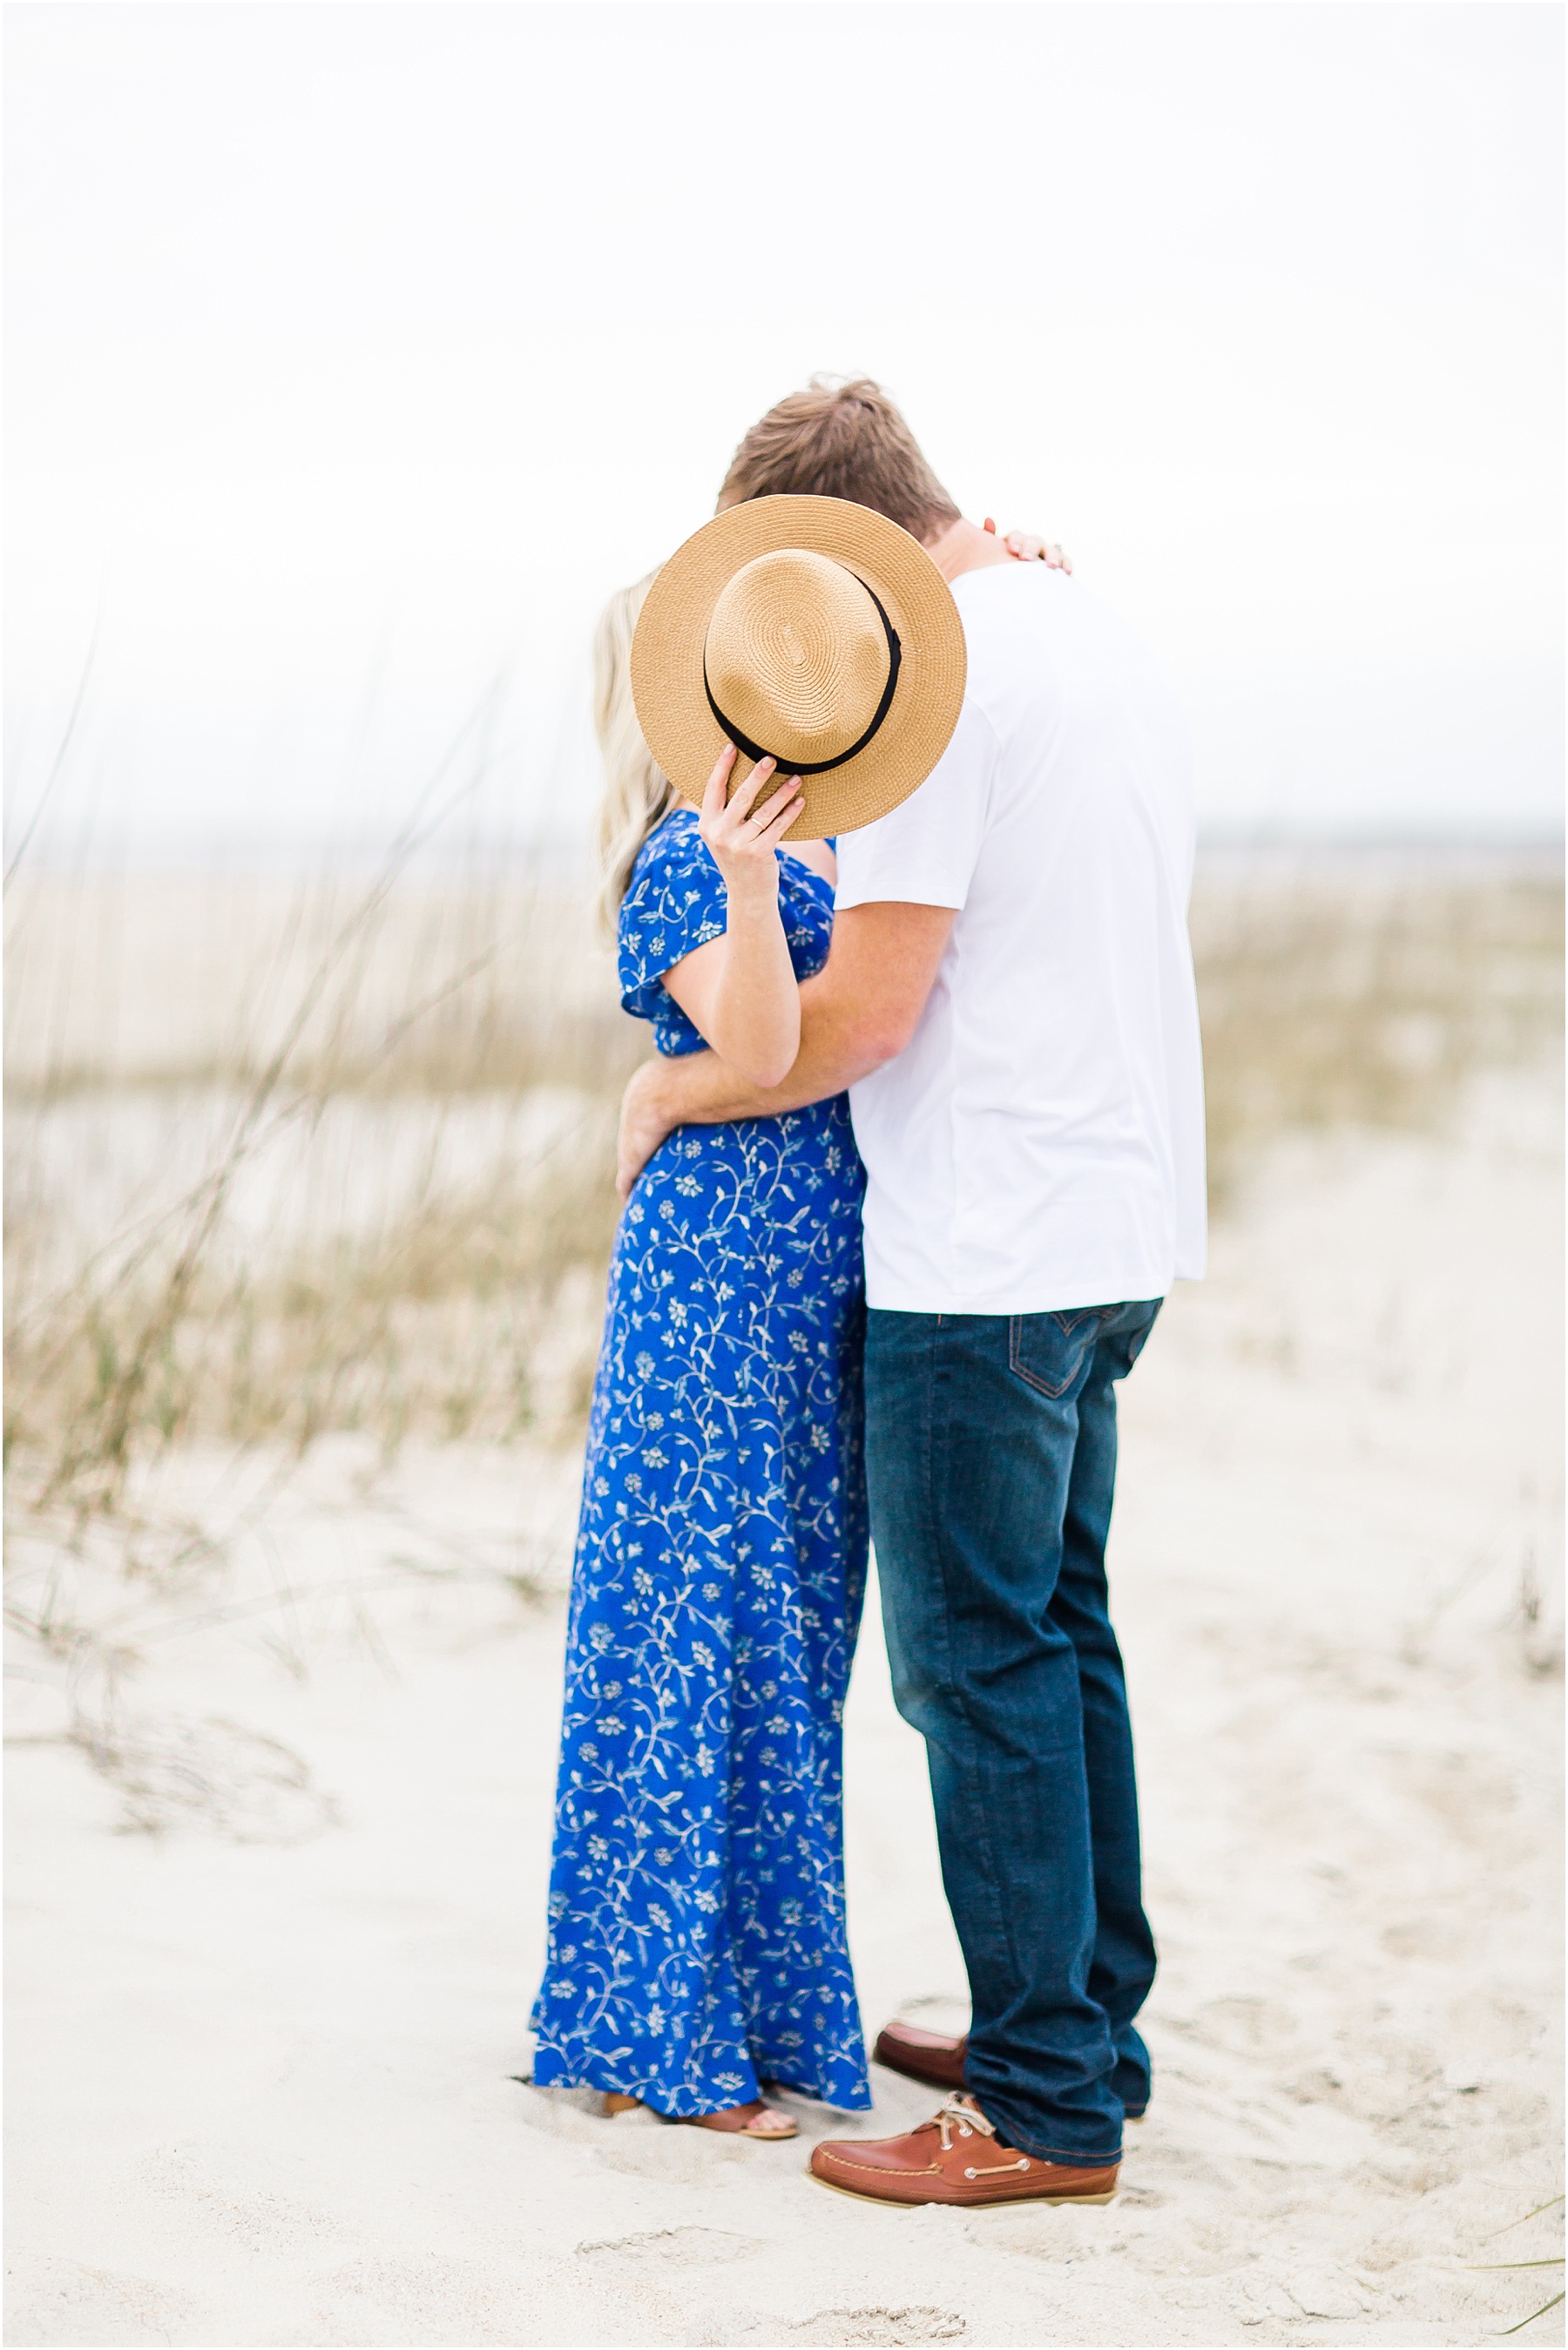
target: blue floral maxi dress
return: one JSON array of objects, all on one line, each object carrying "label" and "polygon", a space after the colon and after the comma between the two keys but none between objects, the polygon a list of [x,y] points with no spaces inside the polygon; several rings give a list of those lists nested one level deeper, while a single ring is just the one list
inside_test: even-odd
[{"label": "blue floral maxi dress", "polygon": [[[765,2078],[850,2110],[871,2104],[846,1930],[842,1838],[841,1718],[862,1602],[867,1543],[862,1456],[862,1171],[844,1096],[788,1115],[673,1132],[639,1178],[618,1233],[590,1421],[569,1622],[545,1974],[534,2012],[535,2082],[628,2092],[667,2115],[689,2116],[753,2099]],[[688,810],[661,822],[639,856],[619,919],[619,967],[625,1009],[651,1021],[661,1053],[689,1054],[703,1040],[660,983],[664,971],[725,930],[724,886]],[[830,945],[832,889],[787,853],[781,857],[781,909],[797,978],[820,969]]]}]

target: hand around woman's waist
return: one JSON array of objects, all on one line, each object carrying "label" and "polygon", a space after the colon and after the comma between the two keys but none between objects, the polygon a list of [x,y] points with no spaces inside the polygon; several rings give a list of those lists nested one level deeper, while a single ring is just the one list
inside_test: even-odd
[{"label": "hand around woman's waist", "polygon": [[623,1094],[618,1144],[617,1191],[624,1204],[647,1162],[681,1119],[673,1101],[665,1060],[657,1057],[645,1063],[635,1071]]}]

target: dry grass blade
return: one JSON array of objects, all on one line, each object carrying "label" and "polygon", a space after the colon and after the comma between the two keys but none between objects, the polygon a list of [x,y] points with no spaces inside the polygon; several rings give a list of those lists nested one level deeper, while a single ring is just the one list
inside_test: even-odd
[{"label": "dry grass blade", "polygon": [[4,879],[4,893],[7,896],[61,777],[85,703],[97,657],[103,616],[103,606],[100,598],[76,693],[51,767],[13,854],[6,862]]},{"label": "dry grass blade", "polygon": [[1565,2295],[1562,2292],[1546,2303],[1515,2324],[1501,2331],[1496,2338],[1505,2338],[1522,2330],[1528,2325],[1548,2314],[1563,2301]]},{"label": "dry grass blade", "polygon": [[1559,2195],[1536,2207],[1514,2221],[1506,2224],[1504,2228],[1495,2231],[1488,2241],[1495,2241],[1497,2236],[1508,2232],[1551,2210],[1556,2209],[1563,2203],[1564,2196]]}]

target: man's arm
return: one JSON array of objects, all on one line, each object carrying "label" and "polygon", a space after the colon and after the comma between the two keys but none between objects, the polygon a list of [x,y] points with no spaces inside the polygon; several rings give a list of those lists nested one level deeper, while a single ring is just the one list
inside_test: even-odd
[{"label": "man's arm", "polygon": [[774,1088],[758,1089],[711,1052],[649,1061],[635,1073],[623,1100],[617,1184],[624,1200],[648,1159],[674,1127],[778,1114],[835,1095],[895,1056],[909,1044],[927,1001],[955,917],[952,908],[904,902],[873,902],[848,908],[836,917],[828,962],[801,991],[802,1035],[799,1053],[787,1076]]}]

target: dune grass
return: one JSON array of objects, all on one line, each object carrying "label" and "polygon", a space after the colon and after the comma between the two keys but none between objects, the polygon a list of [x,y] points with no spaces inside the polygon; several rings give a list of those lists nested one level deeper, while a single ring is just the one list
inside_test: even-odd
[{"label": "dune grass", "polygon": [[[527,869],[465,883],[379,876],[360,885],[37,880],[23,891],[10,931],[6,1450],[13,1509],[86,1517],[119,1508],[136,1461],[190,1438],[302,1451],[324,1433],[364,1430],[389,1455],[408,1437],[575,1443],[582,1427],[616,1211],[611,1178],[615,1102],[648,1037],[616,1007],[611,963],[589,928],[586,886]],[[1449,1115],[1470,1074],[1542,1053],[1560,1024],[1562,899],[1549,863],[1341,858],[1218,861],[1199,878],[1193,922],[1205,1035],[1212,1191],[1221,1212],[1262,1148],[1283,1132],[1327,1125],[1428,1125]]]},{"label": "dune grass", "polygon": [[1563,926],[1561,873],[1551,861],[1400,858],[1349,852],[1337,858],[1237,861],[1199,875],[1192,923],[1204,1040],[1211,1203],[1221,1210],[1259,1149],[1282,1132],[1331,1127],[1430,1128],[1449,1114],[1467,1079],[1484,1068],[1516,1066],[1551,1051],[1561,1033]]}]

